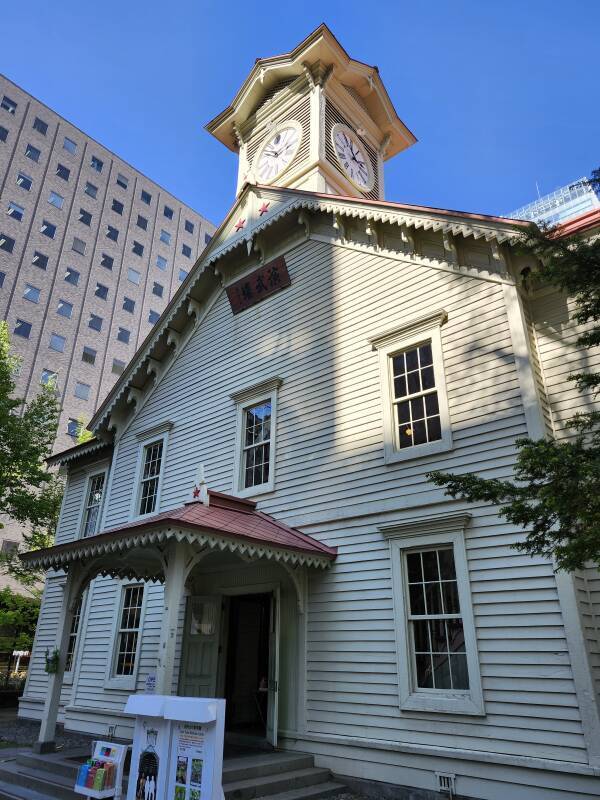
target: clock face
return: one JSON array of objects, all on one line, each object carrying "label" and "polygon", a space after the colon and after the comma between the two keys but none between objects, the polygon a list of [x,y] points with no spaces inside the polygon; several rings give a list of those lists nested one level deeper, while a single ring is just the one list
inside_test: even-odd
[{"label": "clock face", "polygon": [[332,130],[332,139],[336,155],[344,172],[354,185],[362,191],[370,191],[374,184],[374,178],[372,166],[363,144],[354,132],[348,126],[337,123]]},{"label": "clock face", "polygon": [[301,139],[301,126],[293,121],[282,125],[273,133],[268,136],[259,153],[257,161],[257,177],[259,182],[268,184],[274,181],[290,164],[296,155]]}]

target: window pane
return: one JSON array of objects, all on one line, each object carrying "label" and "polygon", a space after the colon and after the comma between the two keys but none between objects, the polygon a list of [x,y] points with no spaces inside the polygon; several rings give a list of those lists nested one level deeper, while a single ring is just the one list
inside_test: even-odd
[{"label": "window pane", "polygon": [[423,552],[422,557],[423,561],[424,579],[426,581],[435,581],[439,579],[437,551],[435,550]]},{"label": "window pane", "polygon": [[431,655],[427,654],[416,654],[416,680],[418,688],[433,688],[432,661]]},{"label": "window pane", "polygon": [[452,688],[456,690],[469,690],[469,684],[468,669],[466,655],[462,654],[458,654],[456,655],[451,655],[450,659],[452,682]]}]

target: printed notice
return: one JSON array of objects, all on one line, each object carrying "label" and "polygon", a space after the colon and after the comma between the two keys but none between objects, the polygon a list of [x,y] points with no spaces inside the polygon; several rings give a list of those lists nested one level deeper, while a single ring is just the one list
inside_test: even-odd
[{"label": "printed notice", "polygon": [[173,791],[169,800],[200,800],[201,796],[203,770],[205,754],[205,729],[202,725],[184,722],[177,725],[174,730],[174,744],[175,770]]}]

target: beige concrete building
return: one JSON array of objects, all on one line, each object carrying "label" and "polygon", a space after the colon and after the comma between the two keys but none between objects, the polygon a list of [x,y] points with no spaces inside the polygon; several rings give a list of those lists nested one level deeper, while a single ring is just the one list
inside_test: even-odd
[{"label": "beige concrete building", "polygon": [[[151,329],[216,229],[209,221],[5,77],[0,75],[0,317],[8,321],[13,347],[22,360],[17,389],[19,395],[31,400],[41,382],[56,381],[62,408],[56,451],[72,446],[78,418],[88,421]],[[16,538],[15,530],[0,531],[0,546],[10,547]]]}]

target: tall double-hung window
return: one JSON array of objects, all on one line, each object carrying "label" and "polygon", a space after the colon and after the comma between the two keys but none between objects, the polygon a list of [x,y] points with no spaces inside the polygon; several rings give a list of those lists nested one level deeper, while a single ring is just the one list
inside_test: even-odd
[{"label": "tall double-hung window", "polygon": [[234,482],[237,493],[244,497],[274,490],[277,394],[281,380],[276,378],[232,395],[237,405],[237,438],[238,444],[234,469]]},{"label": "tall double-hung window", "polygon": [[101,472],[90,477],[89,479],[83,518],[82,529],[82,537],[94,536],[98,532],[103,501],[105,481],[105,472]]},{"label": "tall double-hung window", "polygon": [[152,514],[157,508],[158,502],[161,472],[163,457],[163,440],[161,439],[145,445],[143,452],[143,462],[139,493],[139,503],[138,514],[143,515]]},{"label": "tall double-hung window", "polygon": [[470,519],[469,515],[458,512],[445,512],[436,516],[415,518],[381,526],[380,531],[389,540],[392,565],[400,706],[402,710],[480,715],[484,712],[465,540],[465,531]]},{"label": "tall double-hung window", "polygon": [[370,341],[374,350],[379,352],[383,412],[385,461],[389,463],[439,452],[450,449],[452,445],[452,440],[446,393],[440,329],[446,318],[445,312],[440,311],[374,337]]},{"label": "tall double-hung window", "polygon": [[131,676],[135,674],[136,660],[141,623],[144,589],[142,584],[123,587],[122,598],[116,642],[114,669],[114,675],[118,677],[123,676]]}]

